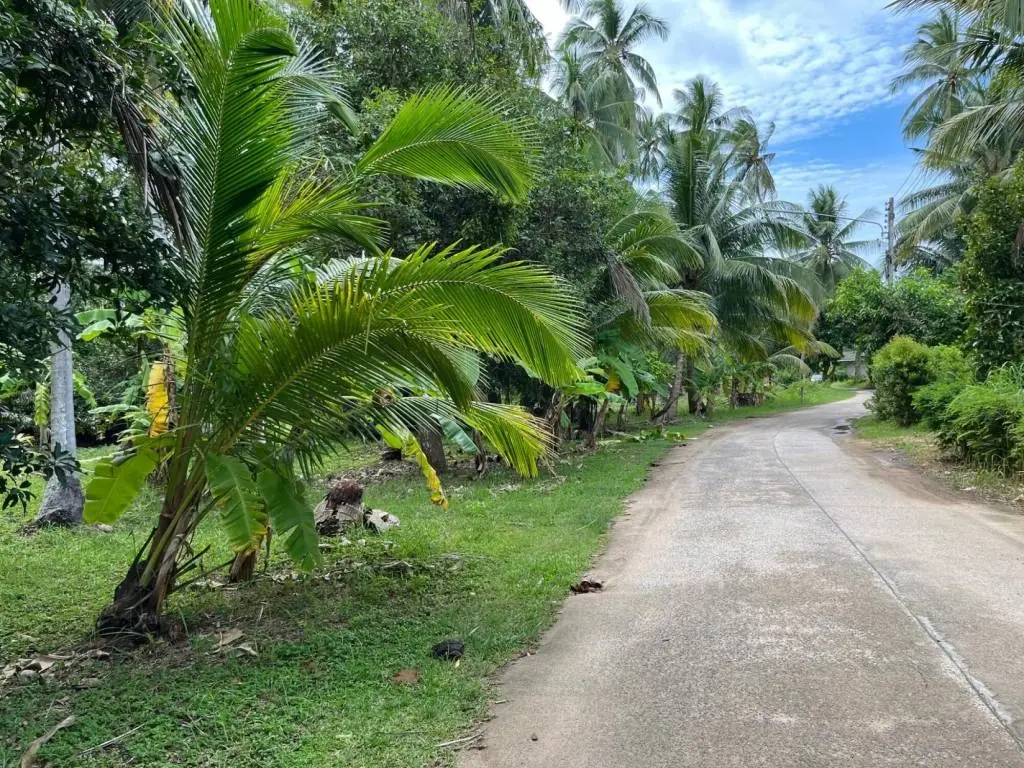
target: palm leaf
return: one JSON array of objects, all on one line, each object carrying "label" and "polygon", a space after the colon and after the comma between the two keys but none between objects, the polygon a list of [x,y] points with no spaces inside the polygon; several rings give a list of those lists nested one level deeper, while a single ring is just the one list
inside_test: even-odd
[{"label": "palm leaf", "polygon": [[212,495],[213,505],[219,511],[224,528],[235,551],[241,553],[253,552],[267,532],[267,516],[261,503],[258,489],[246,464],[238,457],[210,454],[205,457],[206,478]]},{"label": "palm leaf", "polygon": [[503,115],[503,105],[500,99],[470,90],[451,88],[437,88],[409,99],[383,133],[356,164],[357,177],[383,173],[398,174],[436,182],[485,190],[518,202],[525,197],[533,174],[532,165],[535,139],[522,121]]}]

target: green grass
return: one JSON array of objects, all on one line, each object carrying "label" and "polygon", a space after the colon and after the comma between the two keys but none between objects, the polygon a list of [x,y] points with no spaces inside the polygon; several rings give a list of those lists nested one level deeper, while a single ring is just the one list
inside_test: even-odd
[{"label": "green grass", "polygon": [[694,437],[714,426],[750,418],[767,417],[818,405],[822,405],[849,399],[857,393],[855,389],[824,384],[807,383],[801,388],[799,384],[775,391],[761,406],[744,406],[730,409],[724,400],[719,401],[711,414],[703,418],[684,414],[667,430],[688,437]]},{"label": "green grass", "polygon": [[[623,499],[643,482],[650,464],[668,451],[667,439],[607,440],[599,453],[563,456],[541,479],[523,480],[496,469],[479,481],[457,474],[444,480],[452,508],[446,513],[430,505],[418,472],[368,486],[366,502],[400,515],[402,526],[381,537],[353,533],[350,542],[326,540],[325,562],[313,577],[295,574],[276,548],[267,574],[240,588],[189,588],[171,598],[171,611],[187,626],[188,640],[176,645],[162,640],[132,652],[114,651],[111,659],[80,659],[58,666],[52,680],[15,681],[0,688],[0,768],[16,765],[30,742],[71,713],[78,721],[41,749],[40,764],[58,766],[334,766],[397,767],[454,764],[454,752],[438,746],[462,735],[487,712],[491,676],[504,663],[532,645],[553,620],[571,585],[586,571]],[[45,530],[27,538],[18,532],[26,517],[0,519],[0,666],[17,657],[65,649],[83,649],[95,618],[149,530],[160,497],[149,488],[111,533],[93,529]],[[762,407],[720,411],[707,421],[684,419],[672,429],[691,436],[719,423],[836,400],[853,394],[824,388],[784,394]],[[211,547],[205,563],[212,566],[230,558],[214,520],[197,532],[195,548]],[[468,651],[459,667],[431,659],[430,647],[446,637],[462,638]],[[360,446],[327,462],[330,473],[355,470],[375,458],[377,448]],[[217,632],[240,629],[258,656],[216,653]],[[405,667],[419,670],[418,685],[398,685],[391,677]],[[78,753],[139,727],[114,747],[82,756]]]},{"label": "green grass", "polygon": [[918,441],[918,438],[927,437],[931,434],[923,425],[918,424],[907,427],[902,427],[890,421],[884,421],[872,414],[857,419],[854,423],[854,431],[857,436],[867,440],[893,442],[907,444]]},{"label": "green grass", "polygon": [[[452,478],[446,483],[453,507],[446,513],[428,504],[420,478],[396,479],[367,489],[367,502],[400,515],[402,527],[386,536],[333,546],[316,577],[292,577],[281,561],[274,566],[283,583],[265,577],[236,590],[188,590],[174,598],[172,607],[190,629],[190,640],[179,647],[161,643],[105,661],[84,660],[60,671],[57,680],[10,684],[0,695],[0,766],[15,765],[30,741],[70,713],[77,717],[75,726],[59,733],[40,753],[51,765],[238,766],[409,766],[452,763],[452,751],[434,747],[459,735],[487,710],[487,676],[533,641],[550,624],[570,585],[585,571],[622,499],[642,483],[650,463],[665,454],[667,441],[615,444],[592,456],[565,458],[555,466],[556,475],[525,482],[496,470],[480,481]],[[113,534],[91,530],[49,531],[24,539],[7,523],[0,540],[0,634],[4,658],[81,642],[145,533],[154,498],[139,504]],[[212,652],[217,628],[241,628],[260,655],[228,658]],[[442,638],[462,637],[469,651],[459,667],[431,659],[430,648]],[[78,753],[137,726],[143,727],[117,747],[85,758]],[[390,681],[395,671],[411,667],[420,670],[420,684],[406,687]],[[85,678],[99,678],[96,687],[75,688]],[[398,561],[409,563],[411,570],[381,567]],[[202,531],[200,541],[215,540],[215,531]]]}]

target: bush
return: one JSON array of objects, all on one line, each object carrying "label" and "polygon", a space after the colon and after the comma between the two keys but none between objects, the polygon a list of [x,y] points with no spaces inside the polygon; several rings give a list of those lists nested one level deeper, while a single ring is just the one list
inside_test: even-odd
[{"label": "bush", "polygon": [[997,369],[991,373],[984,383],[967,386],[953,399],[946,410],[939,432],[940,443],[954,451],[958,458],[976,465],[1006,472],[1024,469],[1024,363]]},{"label": "bush", "polygon": [[959,348],[948,346],[938,346],[928,350],[929,358],[927,369],[928,384],[921,386],[912,396],[912,407],[916,414],[929,428],[938,429],[944,423],[947,407],[964,389],[974,381],[974,371],[962,352]]},{"label": "bush", "polygon": [[916,422],[919,418],[913,404],[913,394],[920,387],[928,383],[931,356],[928,348],[908,337],[896,336],[872,358],[871,375],[876,387],[872,406],[880,419],[893,421],[902,426],[908,426]]}]

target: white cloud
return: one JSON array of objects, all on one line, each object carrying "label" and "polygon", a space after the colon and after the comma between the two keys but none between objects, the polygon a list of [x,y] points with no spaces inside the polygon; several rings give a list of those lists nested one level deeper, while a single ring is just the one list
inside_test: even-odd
[{"label": "white cloud", "polygon": [[[902,68],[903,51],[914,38],[919,18],[893,14],[885,8],[887,0],[646,0],[647,7],[670,23],[670,40],[646,44],[638,51],[650,61],[657,74],[666,108],[672,108],[672,91],[696,75],[705,74],[721,84],[729,106],[747,105],[759,120],[774,120],[777,128],[772,146],[778,153],[774,168],[781,199],[803,204],[809,188],[825,182],[833,184],[847,196],[852,216],[874,207],[880,222],[886,197],[914,187],[913,156],[898,153],[859,165],[842,159],[862,138],[843,126],[858,115],[895,100],[889,90],[890,81]],[[526,0],[553,41],[569,19],[558,0]],[[877,227],[864,227],[864,238],[878,236]],[[630,9],[635,0],[619,0]]]},{"label": "white cloud", "polygon": [[[777,122],[777,145],[820,134],[848,117],[892,100],[888,83],[901,68],[903,50],[914,33],[916,21],[884,10],[883,0],[697,0],[655,0],[647,5],[670,23],[669,41],[649,43],[639,50],[654,66],[667,104],[674,90],[697,74],[706,74],[721,84],[731,105],[746,105],[761,119]],[[527,0],[554,40],[569,18],[557,0]]]}]

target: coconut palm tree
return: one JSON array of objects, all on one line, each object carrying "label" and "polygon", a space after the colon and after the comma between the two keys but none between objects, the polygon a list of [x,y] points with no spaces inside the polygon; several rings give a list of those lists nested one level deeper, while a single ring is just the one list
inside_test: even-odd
[{"label": "coconut palm tree", "polygon": [[[705,79],[696,79],[678,94],[681,111],[675,116],[678,127],[668,151],[666,195],[674,220],[700,258],[700,267],[684,271],[678,287],[709,294],[718,324],[717,339],[744,357],[766,357],[765,339],[770,337],[797,347],[811,342],[810,326],[817,311],[807,287],[807,271],[785,260],[771,256],[769,252],[785,250],[800,240],[800,233],[787,217],[750,196],[746,183],[735,174],[727,143],[731,113],[724,109],[717,86]],[[676,377],[666,413],[671,413],[684,383],[691,412],[697,409],[697,393],[694,381],[695,358],[678,356]]]},{"label": "coconut palm tree", "polygon": [[[612,225],[605,236],[608,255],[603,291],[593,302],[596,308],[592,330],[598,360],[628,395],[639,394],[638,377],[632,361],[642,355],[639,350],[652,348],[673,350],[683,356],[695,356],[708,350],[717,322],[711,308],[711,296],[679,287],[684,271],[701,268],[700,256],[683,234],[663,203],[655,198],[638,196],[629,212]],[[603,391],[587,443],[593,448],[602,429],[612,399]]]},{"label": "coconut palm tree", "polygon": [[579,16],[571,20],[560,40],[559,46],[576,49],[585,68],[592,71],[592,86],[604,94],[603,99],[619,100],[627,97],[639,102],[648,93],[661,104],[655,73],[650,64],[633,49],[651,39],[666,40],[668,35],[667,22],[653,15],[643,4],[638,4],[628,14],[617,0],[585,0],[567,3],[571,10],[578,12]]},{"label": "coconut palm tree", "polygon": [[904,57],[906,71],[892,80],[891,89],[895,95],[911,86],[923,86],[908,106],[903,116],[904,138],[915,139],[927,135],[943,122],[963,111],[969,94],[981,89],[977,79],[978,71],[968,61],[963,48],[965,37],[960,14],[941,9],[937,17],[921,25],[918,30],[918,39],[906,51]]},{"label": "coconut palm tree", "polygon": [[633,177],[640,182],[654,182],[659,183],[666,163],[666,150],[671,137],[671,116],[665,113],[654,114],[649,108],[641,108],[637,117],[635,138],[636,146],[636,155],[634,161]]},{"label": "coconut palm tree", "polygon": [[1012,36],[1024,34],[1024,5],[1018,0],[893,0],[889,7],[905,11],[911,11],[920,8],[952,8],[956,12],[970,16],[974,20],[987,26],[1000,27]]},{"label": "coconut palm tree", "polygon": [[800,217],[801,229],[809,243],[796,254],[796,261],[809,269],[829,295],[834,292],[836,284],[853,269],[872,267],[857,253],[877,242],[872,240],[853,240],[855,235],[865,222],[877,217],[877,212],[868,209],[856,217],[849,216],[848,204],[833,185],[820,185],[809,193],[807,207]]},{"label": "coconut palm tree", "polygon": [[751,195],[757,199],[774,198],[776,194],[775,182],[770,166],[776,154],[765,150],[775,131],[775,123],[769,122],[764,129],[758,126],[751,116],[745,115],[736,120],[730,128],[727,139],[731,146],[730,162],[739,181],[746,184]]},{"label": "coconut palm tree", "polygon": [[585,68],[578,51],[570,47],[559,47],[555,60],[551,85],[553,94],[583,130],[588,154],[598,166],[614,167],[632,157],[636,150],[637,138],[634,132],[636,104],[632,96],[626,97],[594,87],[594,71]]},{"label": "coconut palm tree", "polygon": [[201,520],[216,514],[240,557],[253,553],[272,527],[296,563],[309,568],[318,558],[312,514],[294,474],[294,463],[310,464],[354,432],[407,431],[441,415],[482,432],[515,468],[530,475],[547,444],[541,425],[520,409],[474,401],[476,352],[520,362],[537,376],[556,384],[576,380],[586,347],[578,305],[542,269],[504,260],[499,248],[422,248],[404,259],[380,251],[384,224],[370,217],[359,190],[376,174],[395,174],[489,191],[520,200],[528,189],[530,150],[522,126],[502,120],[496,100],[445,88],[411,98],[344,177],[323,177],[309,160],[319,121],[347,115],[337,73],[289,31],[285,18],[258,0],[184,0],[158,23],[187,88],[161,105],[162,144],[176,148],[181,189],[178,248],[181,268],[180,307],[184,358],[178,361],[175,429],[136,444],[132,454],[99,463],[87,491],[86,519],[109,522],[122,513],[162,457],[168,481],[157,524],[101,617],[100,629],[151,631],[174,585],[193,565],[183,553]]}]

